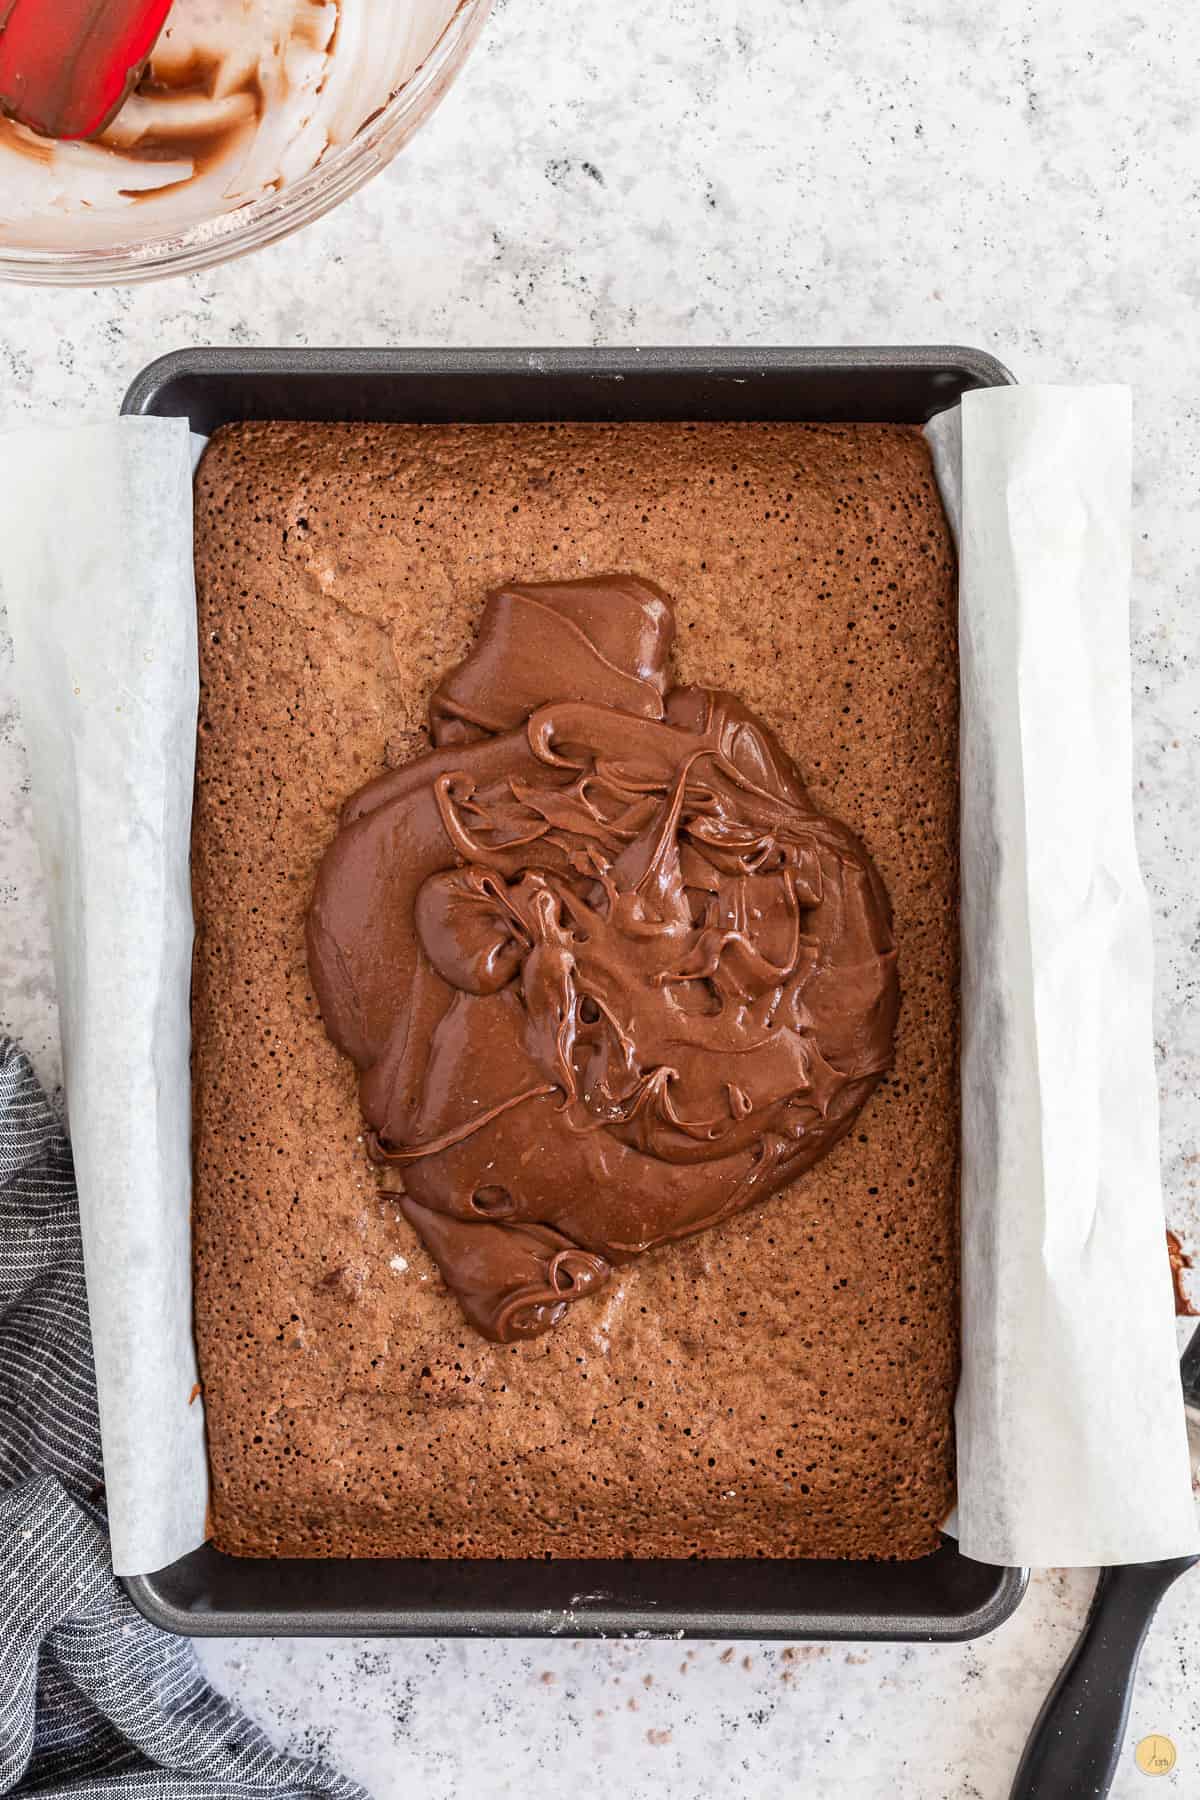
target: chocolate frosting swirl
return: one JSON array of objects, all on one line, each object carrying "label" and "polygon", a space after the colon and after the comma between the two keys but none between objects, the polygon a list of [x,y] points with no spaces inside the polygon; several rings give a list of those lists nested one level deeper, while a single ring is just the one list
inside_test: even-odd
[{"label": "chocolate frosting swirl", "polygon": [[650,1248],[705,1229],[794,1179],[846,1132],[890,1060],[899,995],[888,898],[857,837],[813,807],[795,767],[768,730],[730,694],[667,684],[674,608],[657,587],[626,575],[566,583],[507,586],[489,595],[471,654],[443,679],[431,702],[432,750],[353,796],[321,868],[308,922],[309,963],[328,1034],[356,1063],[373,1154],[470,1322],[501,1343],[544,1333],[620,1264]]}]

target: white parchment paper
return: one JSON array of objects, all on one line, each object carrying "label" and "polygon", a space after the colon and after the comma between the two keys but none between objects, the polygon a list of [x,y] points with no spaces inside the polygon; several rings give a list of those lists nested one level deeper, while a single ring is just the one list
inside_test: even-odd
[{"label": "white parchment paper", "polygon": [[198,685],[191,523],[192,454],[186,421],[128,418],[98,425],[0,436],[0,591],[8,606],[33,783],[34,815],[49,893],[69,1119],[78,1184],[114,1564],[117,1573],[150,1572],[204,1540],[208,1472],[191,1325],[189,999],[192,929],[189,846]]},{"label": "white parchment paper", "polygon": [[1176,1557],[1198,1547],[1160,1192],[1157,1089],[1152,1046],[1152,937],[1133,835],[1129,627],[1131,400],[1124,388],[1007,387],[972,392],[928,428],[941,488],[959,542],[962,806],[962,1219],[963,1363],[957,1410],[960,1547],[980,1560],[1063,1567]]},{"label": "white parchment paper", "polygon": [[[959,539],[963,722],[963,1374],[958,1404],[960,1537],[964,1552],[990,1562],[1065,1565],[1147,1560],[1185,1553],[1197,1544],[1159,1190],[1156,1087],[1151,1047],[1151,927],[1132,837],[1129,632],[1129,398],[1123,389],[1008,388],[975,392],[928,428],[943,496]],[[152,1571],[204,1541],[207,1479],[191,1329],[189,1101],[189,834],[197,687],[189,440],[185,422],[126,418],[108,425],[0,438],[0,587],[10,609],[43,854],[51,892],[70,1117],[79,1180],[115,1565],[120,1574]]]}]

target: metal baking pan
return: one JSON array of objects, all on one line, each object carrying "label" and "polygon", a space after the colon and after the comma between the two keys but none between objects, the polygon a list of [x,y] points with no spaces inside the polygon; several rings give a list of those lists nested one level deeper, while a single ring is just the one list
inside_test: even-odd
[{"label": "metal baking pan", "polygon": [[[125,1579],[125,1588],[140,1612],[165,1629],[188,1635],[621,1636],[822,1639],[962,1640],[985,1634],[1012,1614],[1025,1591],[1026,1571],[972,1562],[947,1538],[932,1556],[904,1563],[784,1560],[659,1561],[261,1560],[229,1557],[207,1545],[152,1575]],[[136,377],[123,403],[126,414],[185,415],[197,433],[240,419],[432,422],[750,420],[923,422],[971,389],[1010,382],[1009,372],[986,352],[957,348],[802,349],[500,350],[187,350],[163,357]]]}]

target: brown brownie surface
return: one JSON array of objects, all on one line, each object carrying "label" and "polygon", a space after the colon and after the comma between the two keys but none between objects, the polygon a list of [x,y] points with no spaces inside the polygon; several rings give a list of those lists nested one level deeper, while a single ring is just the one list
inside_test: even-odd
[{"label": "brown brownie surface", "polygon": [[[410,1556],[916,1556],[933,1548],[952,1495],[952,1401],[957,1368],[957,693],[953,554],[924,443],[915,428],[792,424],[432,426],[247,425],[218,432],[196,477],[196,550],[202,678],[193,861],[197,924],[194,993],[196,1319],[212,1472],[214,1541],[234,1554]],[[369,778],[423,750],[429,691],[467,649],[486,589],[503,581],[565,579],[617,569],[656,580],[677,603],[677,679],[734,691],[780,735],[819,804],[862,834],[893,900],[903,996],[896,1063],[845,1142],[785,1192],[708,1233],[641,1258],[543,1339],[501,1347],[474,1335],[365,1157],[353,1069],[325,1038],[306,970],[303,926],[316,868],[344,800]]]}]

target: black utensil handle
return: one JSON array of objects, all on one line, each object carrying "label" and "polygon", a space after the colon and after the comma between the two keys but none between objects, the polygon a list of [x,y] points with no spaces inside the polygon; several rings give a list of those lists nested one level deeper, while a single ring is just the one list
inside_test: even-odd
[{"label": "black utensil handle", "polygon": [[1181,1358],[1180,1368],[1185,1401],[1191,1407],[1200,1407],[1200,1326],[1193,1331]]},{"label": "black utensil handle", "polygon": [[1101,1800],[1108,1794],[1121,1753],[1139,1653],[1158,1605],[1171,1582],[1196,1562],[1196,1556],[1106,1569],[1101,1572],[1084,1630],[1043,1706],[1025,1748],[1011,1792],[1011,1800]]}]

